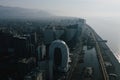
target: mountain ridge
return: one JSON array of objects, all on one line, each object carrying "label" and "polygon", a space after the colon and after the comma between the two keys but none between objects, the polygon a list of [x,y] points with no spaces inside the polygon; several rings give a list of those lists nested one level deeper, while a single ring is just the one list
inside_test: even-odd
[{"label": "mountain ridge", "polygon": [[29,9],[25,8],[16,7],[12,7],[4,6],[0,5],[0,19],[15,19],[13,18],[18,19],[25,19],[29,18],[27,19],[32,18],[37,18],[35,19],[42,18],[50,17],[54,16],[54,15],[42,10]]}]

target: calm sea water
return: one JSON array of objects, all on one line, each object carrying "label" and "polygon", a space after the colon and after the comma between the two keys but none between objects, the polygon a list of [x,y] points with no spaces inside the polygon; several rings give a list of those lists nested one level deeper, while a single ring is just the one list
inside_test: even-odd
[{"label": "calm sea water", "polygon": [[108,40],[107,44],[114,54],[120,63],[120,17],[118,18],[112,17],[108,17],[104,18],[106,17],[102,17],[100,18],[90,18],[86,19],[86,21],[91,27],[92,25],[92,27],[103,39]]}]

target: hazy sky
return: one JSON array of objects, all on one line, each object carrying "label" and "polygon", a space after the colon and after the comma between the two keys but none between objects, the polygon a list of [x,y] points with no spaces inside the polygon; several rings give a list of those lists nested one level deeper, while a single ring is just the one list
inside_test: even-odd
[{"label": "hazy sky", "polygon": [[91,17],[96,16],[98,17],[103,16],[120,16],[120,0],[0,0],[0,4],[3,5],[8,6],[23,7],[27,8],[40,9],[48,11],[55,14],[62,15],[72,16],[83,17],[89,17],[93,16]]},{"label": "hazy sky", "polygon": [[114,52],[120,52],[120,0],[0,0],[0,5],[8,6],[19,7],[28,8],[37,9],[41,9],[57,15],[71,16],[84,18],[87,19],[87,23],[93,27],[96,31],[103,39],[107,39],[108,41],[109,46],[113,49],[114,49]]}]

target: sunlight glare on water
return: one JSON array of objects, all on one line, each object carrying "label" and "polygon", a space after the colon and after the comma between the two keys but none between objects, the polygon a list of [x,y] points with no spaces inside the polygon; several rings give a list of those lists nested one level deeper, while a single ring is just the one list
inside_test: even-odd
[{"label": "sunlight glare on water", "polygon": [[116,55],[115,55],[119,62],[120,64],[120,53],[116,53]]},{"label": "sunlight glare on water", "polygon": [[120,63],[120,49],[117,49],[115,53],[113,50],[113,52],[119,63]]}]

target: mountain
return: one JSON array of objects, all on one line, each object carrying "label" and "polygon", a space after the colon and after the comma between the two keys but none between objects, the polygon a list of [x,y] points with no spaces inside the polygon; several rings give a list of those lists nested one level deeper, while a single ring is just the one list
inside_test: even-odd
[{"label": "mountain", "polygon": [[28,9],[16,7],[9,7],[1,6],[0,4],[0,19],[28,19],[26,18],[31,19],[36,19],[49,17],[53,16],[53,15],[47,12],[42,10]]}]

